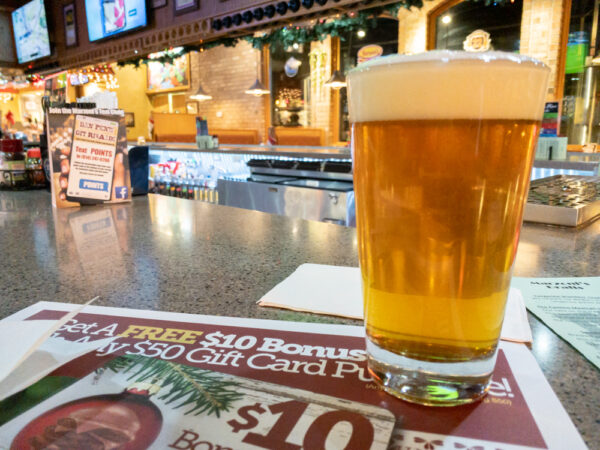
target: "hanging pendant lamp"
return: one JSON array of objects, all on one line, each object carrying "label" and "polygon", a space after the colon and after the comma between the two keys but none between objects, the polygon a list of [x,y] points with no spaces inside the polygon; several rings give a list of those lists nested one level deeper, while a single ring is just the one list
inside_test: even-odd
[{"label": "hanging pendant lamp", "polygon": [[201,85],[199,85],[197,91],[192,95],[190,95],[190,98],[195,100],[202,101],[208,100],[212,99],[212,96],[206,93],[203,89]]},{"label": "hanging pendant lamp", "polygon": [[257,97],[270,94],[270,90],[265,87],[260,80],[260,71],[261,63],[260,59],[257,63],[256,68],[257,77],[255,81],[250,88],[245,91],[246,94],[253,95]]},{"label": "hanging pendant lamp", "polygon": [[258,78],[257,78],[253,85],[248,89],[244,92],[247,94],[253,95],[258,97],[259,96],[266,95],[270,94],[270,91],[260,82]]},{"label": "hanging pendant lamp", "polygon": [[323,85],[337,90],[347,86],[346,79],[344,75],[339,70],[335,70],[329,80],[327,80]]}]

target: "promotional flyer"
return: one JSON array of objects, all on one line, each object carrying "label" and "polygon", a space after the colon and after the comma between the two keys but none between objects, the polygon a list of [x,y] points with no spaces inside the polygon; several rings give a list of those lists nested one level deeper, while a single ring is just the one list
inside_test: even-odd
[{"label": "promotional flyer", "polygon": [[131,200],[131,192],[125,124],[123,111],[117,110],[62,108],[50,108],[47,115],[48,125],[48,140],[51,164],[53,205],[59,207],[79,206],[80,204],[115,203]]},{"label": "promotional flyer", "polygon": [[[445,448],[510,449],[586,448],[576,430],[525,345],[502,342],[490,392],[481,403],[451,408],[430,408],[401,401],[379,390],[367,372],[363,329],[359,327],[204,316],[89,306],[55,331],[52,337],[82,344],[114,337],[109,343],[58,368],[28,388],[0,403],[0,448],[21,449],[55,448],[186,449],[307,449],[328,448],[412,450]],[[76,305],[40,302],[4,320],[57,320]]]}]

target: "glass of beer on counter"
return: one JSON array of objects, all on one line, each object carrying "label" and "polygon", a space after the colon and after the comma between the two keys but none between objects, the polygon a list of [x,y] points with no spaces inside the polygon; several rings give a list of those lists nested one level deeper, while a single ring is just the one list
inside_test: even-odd
[{"label": "glass of beer on counter", "polygon": [[359,258],[362,277],[369,372],[384,390],[407,401],[428,405],[450,406],[472,402],[484,396],[491,380],[517,246],[532,165],[544,105],[549,69],[543,64],[525,56],[498,52],[478,53],[436,51],[407,56],[395,55],[373,60],[355,68],[348,76],[349,102],[352,133]]}]

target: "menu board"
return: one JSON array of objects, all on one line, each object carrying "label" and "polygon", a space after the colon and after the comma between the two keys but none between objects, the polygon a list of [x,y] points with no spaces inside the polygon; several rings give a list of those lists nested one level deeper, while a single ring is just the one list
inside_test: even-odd
[{"label": "menu board", "polygon": [[53,205],[60,207],[77,206],[81,204],[128,201],[131,197],[131,191],[125,126],[123,110],[115,110],[64,108],[50,108],[47,115],[49,148],[52,176],[51,183],[53,195]]},{"label": "menu board", "polygon": [[[501,342],[497,364],[488,396],[480,403],[450,408],[425,407],[404,402],[382,392],[370,377],[366,365],[364,333],[361,327],[244,319],[88,306],[56,331],[51,338],[88,345],[95,340],[115,338],[97,350],[67,363],[25,390],[0,402],[0,448],[74,448],[75,444],[90,448],[207,448],[266,449],[335,448],[370,449],[419,449],[450,448],[457,449],[586,448],[583,442],[525,345]],[[40,302],[4,320],[57,320],[76,305]]]}]

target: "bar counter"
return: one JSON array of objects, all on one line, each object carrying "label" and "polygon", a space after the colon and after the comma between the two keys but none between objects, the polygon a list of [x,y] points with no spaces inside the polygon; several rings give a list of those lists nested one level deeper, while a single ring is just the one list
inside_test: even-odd
[{"label": "bar counter", "polygon": [[[53,210],[49,193],[42,191],[23,192],[0,192],[0,253],[3,267],[0,273],[0,319],[41,300],[80,303],[99,295],[95,305],[269,319],[350,324],[359,325],[358,321],[259,307],[254,302],[305,262],[357,267],[357,242],[354,228],[285,217],[194,201],[161,196],[136,197],[131,204]],[[534,338],[532,350],[545,375],[589,447],[597,448],[600,438],[600,371],[538,320],[529,315]],[[600,276],[600,220],[580,230],[529,224],[523,226],[514,275],[527,277]]]}]

